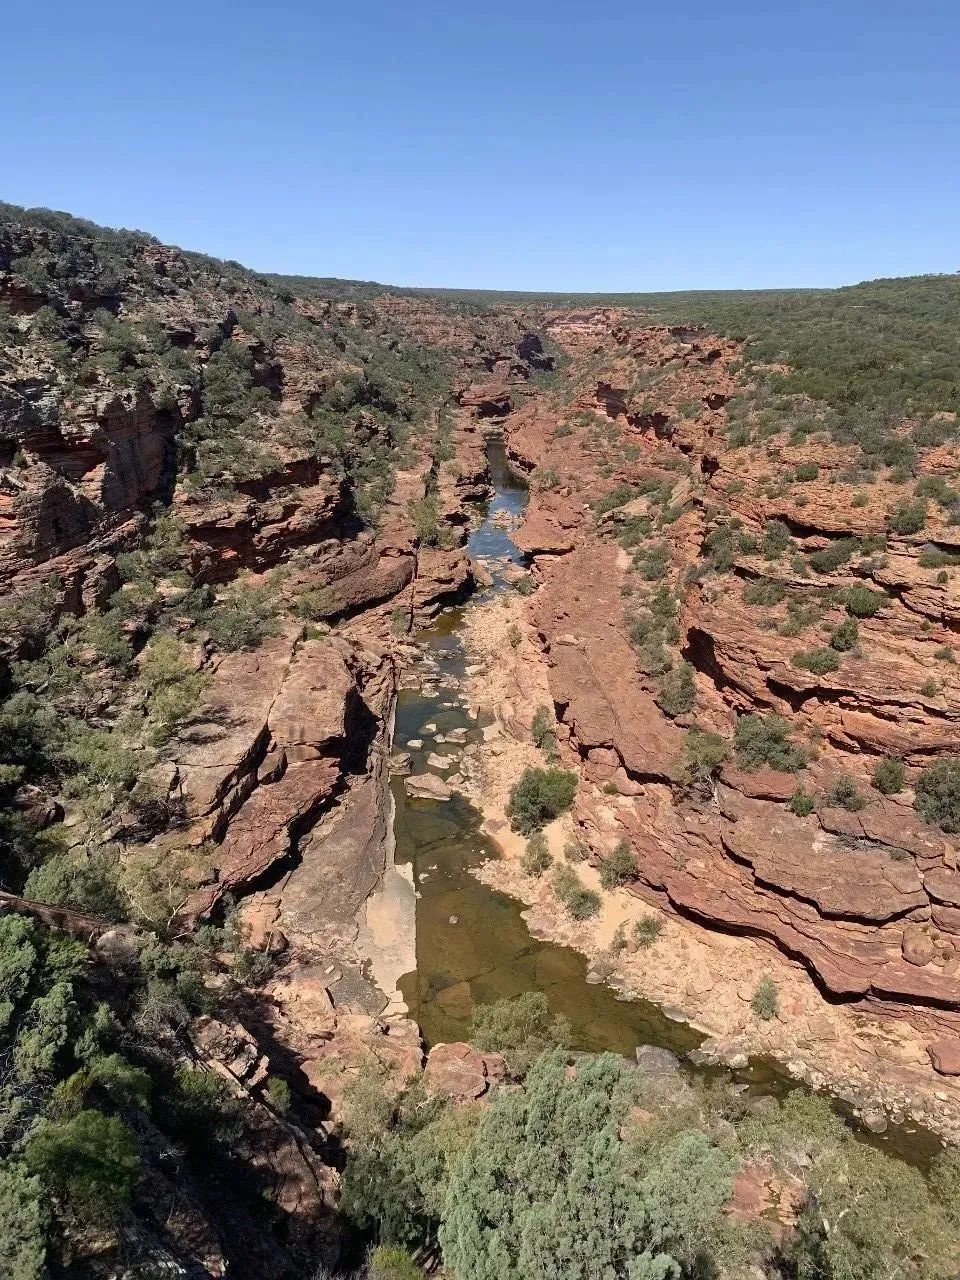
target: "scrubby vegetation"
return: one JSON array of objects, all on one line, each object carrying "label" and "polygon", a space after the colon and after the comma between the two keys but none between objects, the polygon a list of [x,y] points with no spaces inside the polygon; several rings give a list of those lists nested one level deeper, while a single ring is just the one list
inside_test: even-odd
[{"label": "scrubby vegetation", "polygon": [[[481,1048],[499,1037],[521,1045],[522,1069],[511,1074],[512,1086],[495,1092],[488,1105],[451,1106],[423,1096],[416,1085],[399,1096],[369,1094],[365,1111],[376,1123],[358,1123],[344,1174],[344,1211],[363,1229],[377,1233],[382,1248],[402,1249],[443,1266],[457,1280],[498,1280],[505,1275],[532,1280],[671,1278],[756,1274],[873,1280],[880,1275],[912,1274],[919,1280],[938,1280],[948,1273],[957,1243],[955,1212],[956,1162],[949,1153],[937,1158],[930,1179],[856,1139],[825,1101],[798,1092],[761,1109],[724,1088],[629,1069],[613,1055],[583,1056],[571,1067],[562,1051],[548,1048],[555,1037],[545,1005],[524,998],[513,1011],[507,1001],[479,1014]],[[783,1232],[775,1209],[746,1221],[726,1212],[738,1176],[760,1166],[779,1188],[796,1187],[798,1225]],[[758,1019],[776,1017],[777,987],[766,977],[758,985],[753,1004]]]},{"label": "scrubby vegetation", "polygon": [[734,737],[734,745],[737,763],[743,768],[751,770],[766,766],[786,772],[796,772],[806,765],[806,754],[790,740],[790,723],[781,716],[741,715],[737,721]]},{"label": "scrubby vegetation", "polygon": [[924,819],[948,833],[960,833],[960,760],[953,758],[943,758],[921,771],[915,786],[915,807]]},{"label": "scrubby vegetation", "polygon": [[557,865],[552,878],[551,885],[557,898],[576,920],[586,920],[597,914],[601,905],[599,896],[585,886],[576,871],[568,863]]},{"label": "scrubby vegetation", "polygon": [[528,768],[512,789],[507,812],[514,830],[527,835],[541,828],[567,810],[572,803],[577,785],[577,774],[556,768]]}]

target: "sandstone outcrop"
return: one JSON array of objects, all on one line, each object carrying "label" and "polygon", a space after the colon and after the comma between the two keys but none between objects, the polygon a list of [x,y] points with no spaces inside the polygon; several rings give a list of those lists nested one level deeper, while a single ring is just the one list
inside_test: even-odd
[{"label": "sandstone outcrop", "polygon": [[[903,493],[881,483],[864,506],[844,476],[853,452],[834,445],[783,447],[780,466],[812,463],[817,479],[772,496],[760,473],[765,461],[760,449],[731,451],[723,446],[724,405],[736,392],[737,344],[691,331],[644,329],[622,313],[601,311],[545,317],[545,330],[574,361],[565,390],[550,401],[531,396],[508,415],[505,428],[510,455],[532,478],[531,500],[516,542],[532,556],[537,587],[528,610],[549,663],[550,689],[564,740],[595,789],[582,790],[577,813],[585,834],[601,852],[626,836],[637,856],[635,891],[711,928],[765,937],[807,968],[831,997],[863,1002],[929,1028],[960,1028],[960,912],[955,901],[956,841],[923,821],[912,808],[910,787],[924,764],[955,749],[960,689],[949,661],[954,576],[921,567],[922,546],[951,542],[944,518],[932,509],[923,537],[889,535],[886,521]],[[684,746],[692,722],[729,740],[738,714],[782,714],[809,758],[802,774],[741,767],[731,757],[706,796],[692,784]],[[662,582],[678,602],[672,664],[688,662],[695,694],[693,712],[665,715],[659,704],[660,675],[629,634],[643,603]],[[821,646],[845,618],[843,592],[864,583],[880,596],[879,614],[860,618],[854,649],[819,675],[794,663],[797,652]],[[898,756],[906,765],[905,791],[885,797],[872,786],[872,766],[883,756]],[[884,554],[858,542],[812,571],[809,558],[843,538],[884,540]],[[788,552],[771,559],[756,546],[777,520]],[[738,522],[721,561],[707,536],[726,519]],[[837,783],[852,780],[860,798],[849,810],[828,801]],[[794,817],[787,803],[800,785],[817,801],[810,816]],[[783,600],[792,594],[809,606],[795,614],[750,599]],[[631,392],[640,371],[656,378],[655,394]],[[957,467],[955,446],[938,458],[936,466]],[[578,374],[576,361],[590,354],[590,372]]]}]

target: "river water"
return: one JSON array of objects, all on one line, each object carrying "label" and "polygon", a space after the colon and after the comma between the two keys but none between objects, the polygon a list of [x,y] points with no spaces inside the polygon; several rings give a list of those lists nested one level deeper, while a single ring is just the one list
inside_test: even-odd
[{"label": "river water", "polygon": [[[623,998],[607,985],[587,981],[588,963],[576,950],[532,938],[521,915],[523,905],[483,884],[470,871],[497,853],[490,840],[480,831],[481,813],[456,791],[446,803],[407,797],[401,776],[392,781],[395,810],[395,862],[411,877],[416,893],[416,968],[399,979],[400,992],[427,1045],[469,1039],[473,1008],[532,990],[544,992],[553,1013],[567,1016],[573,1032],[571,1048],[590,1051],[610,1050],[631,1057],[638,1045],[656,1045],[682,1055],[699,1046],[702,1036],[684,1023],[672,1020],[653,1002]],[[394,750],[409,753],[411,773],[435,772],[442,778],[455,773],[465,744],[436,742],[453,731],[469,743],[479,740],[483,727],[469,715],[462,693],[467,659],[459,636],[464,616],[463,607],[445,610],[431,627],[417,635],[424,652],[421,688],[402,690],[397,703]],[[524,562],[506,530],[497,524],[498,513],[520,516],[527,500],[527,489],[508,467],[502,443],[492,440],[487,447],[493,494],[468,542],[470,555],[493,562],[494,584],[480,593],[480,600],[509,589],[502,578],[503,564]],[[741,1072],[684,1064],[696,1073],[735,1078],[750,1094],[780,1096],[798,1085],[773,1061],[757,1059]],[[892,1126],[880,1141],[901,1156],[922,1164],[939,1143],[913,1128]],[[449,770],[426,764],[430,753],[451,759]]]}]

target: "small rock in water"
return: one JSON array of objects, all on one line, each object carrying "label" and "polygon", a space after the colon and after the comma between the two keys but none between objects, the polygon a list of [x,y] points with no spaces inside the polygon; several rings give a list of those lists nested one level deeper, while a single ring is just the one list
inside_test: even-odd
[{"label": "small rock in water", "polygon": [[407,746],[413,750],[420,750],[423,746],[423,740],[418,738],[413,738],[408,741]]},{"label": "small rock in water", "polygon": [[884,1111],[877,1109],[872,1109],[862,1112],[861,1117],[861,1121],[868,1130],[875,1133],[882,1133],[886,1131],[888,1127],[888,1121]]},{"label": "small rock in water", "polygon": [[450,770],[454,765],[455,761],[450,757],[446,757],[432,751],[427,757],[426,763],[429,767],[444,770]]}]

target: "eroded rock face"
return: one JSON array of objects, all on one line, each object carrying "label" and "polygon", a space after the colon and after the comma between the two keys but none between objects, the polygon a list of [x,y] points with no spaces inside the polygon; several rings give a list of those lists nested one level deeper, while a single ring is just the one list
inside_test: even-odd
[{"label": "eroded rock face", "polygon": [[[909,790],[921,766],[956,748],[960,693],[954,666],[935,657],[951,644],[954,580],[919,563],[924,539],[952,547],[955,536],[938,510],[922,535],[889,536],[885,554],[854,550],[811,570],[807,559],[844,536],[877,540],[902,492],[881,482],[866,503],[853,501],[854,484],[844,477],[856,451],[835,444],[783,447],[780,468],[815,462],[815,480],[775,494],[760,474],[767,460],[760,449],[732,451],[721,444],[725,404],[735,392],[737,344],[690,331],[643,328],[621,312],[548,315],[544,329],[573,359],[567,389],[549,403],[532,396],[506,418],[508,452],[535,479],[517,543],[533,556],[537,588],[528,610],[549,662],[550,686],[564,741],[592,787],[581,788],[576,816],[596,847],[607,849],[625,836],[638,858],[637,891],[708,927],[767,937],[836,997],[861,1000],[930,1028],[960,1026],[960,928],[955,841],[917,817]],[[747,768],[730,758],[713,785],[693,786],[684,750],[691,723],[729,739],[738,714],[782,714],[810,760],[800,774]],[[840,651],[833,669],[818,675],[793,661],[799,651],[827,645],[829,632],[846,619],[843,593],[856,584],[884,593],[878,614],[860,618],[852,652]],[[662,585],[678,603],[673,639],[667,636],[667,662],[644,645],[644,602]],[[660,706],[662,671],[689,662],[694,697],[670,718]],[[888,754],[906,761],[906,788],[884,797],[871,785],[872,766]],[[732,517],[745,534],[723,558],[707,535]],[[836,783],[852,781],[865,804],[847,809],[828,801]],[[770,557],[760,545],[771,520],[780,520],[786,549]],[[811,815],[797,818],[788,803],[799,785],[816,801]],[[817,608],[794,624],[782,601],[790,592]],[[943,447],[928,465],[949,471],[959,465],[955,446]],[[633,392],[639,371],[656,374],[656,396]],[[577,373],[577,361],[590,355],[590,371]]]},{"label": "eroded rock face", "polygon": [[[383,712],[384,683],[389,697],[393,678],[385,657],[376,659],[337,639],[299,640],[297,631],[269,640],[256,652],[226,655],[218,666],[191,730],[175,753],[176,787],[194,824],[195,838],[220,837],[215,849],[215,882],[193,893],[183,912],[185,918],[207,913],[222,894],[244,889],[293,855],[349,772],[365,772],[369,748]],[[375,711],[364,701],[365,695],[376,697]]]}]

